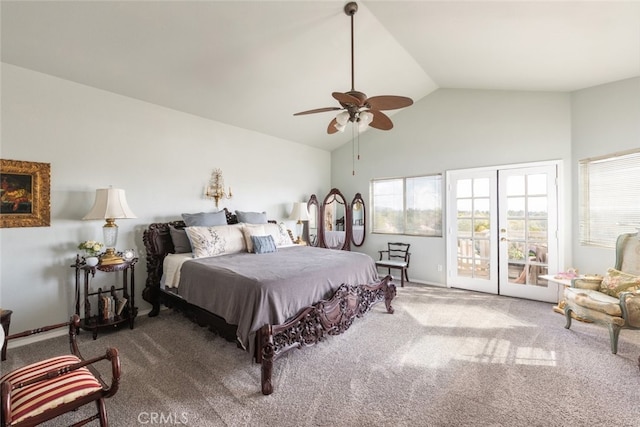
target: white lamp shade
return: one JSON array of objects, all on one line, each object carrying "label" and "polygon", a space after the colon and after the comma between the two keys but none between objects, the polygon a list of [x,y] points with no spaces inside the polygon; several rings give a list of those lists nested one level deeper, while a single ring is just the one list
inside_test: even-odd
[{"label": "white lamp shade", "polygon": [[347,111],[342,111],[336,115],[336,122],[341,125],[343,126],[346,125],[349,120],[350,116],[349,112]]},{"label": "white lamp shade", "polygon": [[368,111],[364,111],[359,114],[359,118],[358,122],[359,130],[361,131],[365,130],[368,125],[372,122],[374,117],[372,113]]},{"label": "white lamp shade", "polygon": [[305,221],[310,219],[310,217],[307,208],[307,202],[297,202],[293,204],[293,209],[289,218],[289,219],[299,221]]},{"label": "white lamp shade", "polygon": [[106,188],[108,189],[96,189],[96,196],[94,204],[90,212],[83,217],[85,220],[100,219],[137,218],[136,215],[132,212],[127,203],[124,190],[122,189]]}]

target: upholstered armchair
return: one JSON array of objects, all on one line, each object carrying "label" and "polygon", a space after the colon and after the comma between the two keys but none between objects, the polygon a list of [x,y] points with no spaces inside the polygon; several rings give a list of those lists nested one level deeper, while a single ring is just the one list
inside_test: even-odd
[{"label": "upholstered armchair", "polygon": [[587,321],[606,325],[609,330],[612,354],[617,354],[618,338],[621,328],[640,329],[640,237],[638,233],[621,234],[616,241],[616,261],[615,268],[610,268],[604,277],[577,278],[573,280],[570,287],[566,288],[564,293],[565,305],[566,329],[571,328],[572,314]]}]

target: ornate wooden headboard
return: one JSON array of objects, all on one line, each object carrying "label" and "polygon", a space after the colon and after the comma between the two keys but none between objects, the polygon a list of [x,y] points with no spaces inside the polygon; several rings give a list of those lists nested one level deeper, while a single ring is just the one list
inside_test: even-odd
[{"label": "ornate wooden headboard", "polygon": [[[147,277],[142,296],[144,300],[154,305],[153,309],[149,316],[155,315],[159,309],[158,301],[163,262],[167,254],[176,252],[170,234],[170,226],[180,229],[186,226],[182,219],[163,223],[152,223],[143,233],[143,241],[147,254]],[[238,222],[236,215],[224,208],[227,224],[237,224]]]}]

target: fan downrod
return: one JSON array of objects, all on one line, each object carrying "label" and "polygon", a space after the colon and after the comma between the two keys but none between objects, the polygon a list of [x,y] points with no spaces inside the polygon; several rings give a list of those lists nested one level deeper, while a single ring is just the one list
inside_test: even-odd
[{"label": "fan downrod", "polygon": [[354,16],[358,9],[358,6],[356,2],[350,2],[345,5],[344,10],[345,14],[349,16]]}]

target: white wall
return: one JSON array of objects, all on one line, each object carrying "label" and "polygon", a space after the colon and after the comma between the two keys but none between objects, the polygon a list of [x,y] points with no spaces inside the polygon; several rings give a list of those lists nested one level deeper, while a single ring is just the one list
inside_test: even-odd
[{"label": "white wall", "polygon": [[[570,95],[565,93],[527,92],[439,89],[392,118],[395,127],[390,131],[369,130],[360,137],[360,161],[356,161],[356,175],[352,176],[352,147],[350,143],[332,152],[332,185],[340,189],[350,201],[356,192],[361,192],[370,208],[369,181],[374,178],[408,176],[439,173],[449,170],[550,160],[562,160],[564,164],[564,181],[569,185],[571,152]],[[367,234],[365,244],[360,250],[374,256],[391,240],[399,240],[411,243],[412,258],[409,273],[409,279],[442,285],[446,282],[445,271],[438,272],[437,265],[446,265],[446,238],[377,235]],[[566,200],[561,207],[569,220],[571,210],[570,201]],[[563,234],[565,240],[570,238],[570,222],[566,221]],[[565,258],[570,260],[570,253],[564,253]]]},{"label": "white wall", "polygon": [[[233,188],[234,199],[221,201],[221,207],[250,211],[267,211],[269,218],[280,219],[287,217],[293,202],[307,200],[311,193],[326,193],[330,187],[330,154],[324,151],[190,115],[3,63],[2,68],[2,143],[0,155],[3,159],[51,163],[51,227],[0,229],[0,306],[14,311],[11,328],[13,332],[63,321],[73,312],[73,270],[69,267],[75,257],[77,243],[87,239],[102,239],[101,221],[81,221],[92,205],[96,189],[111,185],[125,189],[128,202],[138,219],[117,221],[120,228],[118,249],[134,248],[142,257],[136,269],[137,305],[143,310],[150,308],[140,297],[146,277],[142,232],[149,223],[180,218],[181,212],[215,211],[214,201],[203,199],[203,190],[214,168],[222,168],[226,184]],[[99,280],[96,276],[96,285],[115,280],[109,275]]]},{"label": "white wall", "polygon": [[[572,161],[575,166],[573,172],[573,180],[576,184],[571,195],[575,207],[573,215],[573,250],[575,267],[582,272],[605,274],[607,268],[615,266],[615,250],[583,246],[579,245],[579,212],[577,208],[579,202],[578,171],[577,167],[579,160],[627,150],[640,148],[640,77],[638,77],[578,91],[572,94],[572,124],[573,144]],[[639,201],[629,201],[638,205]]]}]

